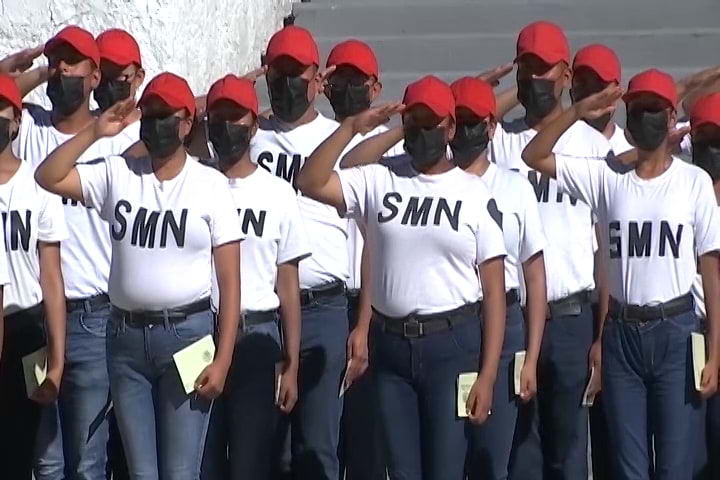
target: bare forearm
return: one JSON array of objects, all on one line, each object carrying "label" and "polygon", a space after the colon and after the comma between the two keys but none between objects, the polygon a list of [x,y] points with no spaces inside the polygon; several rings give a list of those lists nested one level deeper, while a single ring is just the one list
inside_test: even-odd
[{"label": "bare forearm", "polygon": [[496,111],[497,119],[500,120],[515,107],[519,105],[519,102],[517,98],[517,85],[496,95]]},{"label": "bare forearm", "polygon": [[15,82],[18,87],[23,98],[33,90],[47,81],[49,77],[48,66],[42,66],[21,74],[15,78]]},{"label": "bare forearm", "polygon": [[218,321],[219,330],[217,352],[215,360],[228,367],[231,363],[237,336],[237,332],[240,319],[240,250],[239,241],[219,246],[214,253],[219,292]]},{"label": "bare forearm", "polygon": [[297,368],[299,364],[299,357],[301,333],[301,310],[299,294],[299,285],[297,263],[280,266],[278,272],[278,294],[280,301],[281,319],[283,335],[284,349],[287,361],[289,365]]},{"label": "bare forearm", "polygon": [[504,337],[506,318],[505,287],[504,276],[504,262],[502,258],[488,261],[482,265],[480,274],[483,292],[483,314],[484,325],[482,335],[482,361],[480,374],[493,381],[496,379]]},{"label": "bare forearm", "polygon": [[707,254],[700,257],[700,266],[703,284],[706,312],[708,323],[707,342],[708,340],[708,360],[712,362],[716,362],[720,361],[720,263],[718,255],[714,254]]},{"label": "bare forearm", "polygon": [[609,293],[607,273],[602,255],[604,251],[602,238],[598,234],[598,242],[600,246],[598,251],[595,256],[596,288],[598,299],[596,316],[595,321],[595,341],[601,340],[603,331],[604,323],[609,310]]},{"label": "bare forearm", "polygon": [[321,143],[308,159],[300,172],[298,179],[298,186],[303,193],[313,198],[313,192],[316,192],[327,184],[333,172],[333,169],[343,151],[351,141],[354,135],[351,124],[345,120],[325,141]]},{"label": "bare forearm", "polygon": [[71,197],[82,201],[82,192],[57,192],[57,186],[66,179],[71,172],[80,157],[97,139],[95,135],[93,125],[90,125],[75,136],[58,147],[40,164],[35,173],[37,183],[45,189],[54,193],[76,193]]},{"label": "bare forearm", "polygon": [[526,309],[528,328],[526,361],[537,363],[542,342],[547,314],[547,303],[546,282],[544,258],[541,252],[527,261],[523,265],[523,271],[526,285],[527,297]]},{"label": "bare forearm", "polygon": [[383,155],[391,149],[395,145],[403,139],[404,135],[402,127],[396,127],[387,131],[369,138],[360,143],[343,156],[340,163],[340,168],[350,168],[379,162]]},{"label": "bare forearm", "polygon": [[63,369],[66,335],[66,309],[63,279],[60,266],[59,244],[41,245],[40,250],[41,259],[40,282],[43,298],[43,304],[47,331],[48,363],[48,370]]},{"label": "bare forearm", "polygon": [[358,319],[357,326],[368,329],[372,318],[371,294],[370,255],[369,249],[366,242],[363,247],[361,263],[361,285],[358,310]]}]

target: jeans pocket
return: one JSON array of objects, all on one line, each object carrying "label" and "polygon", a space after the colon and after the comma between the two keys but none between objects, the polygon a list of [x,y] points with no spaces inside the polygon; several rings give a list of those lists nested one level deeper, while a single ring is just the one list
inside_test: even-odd
[{"label": "jeans pocket", "polygon": [[208,335],[212,335],[214,331],[214,314],[209,310],[191,315],[179,322],[171,323],[170,330],[175,337],[184,341],[196,341]]},{"label": "jeans pocket", "polygon": [[701,332],[701,321],[694,312],[689,312],[687,313],[678,315],[671,317],[667,317],[666,322],[675,330],[686,335],[689,335],[694,332]]},{"label": "jeans pocket", "polygon": [[449,334],[454,344],[461,352],[469,354],[479,354],[481,350],[481,331],[480,322],[475,319],[469,319],[460,325],[456,325],[449,330]]},{"label": "jeans pocket", "polygon": [[85,312],[81,313],[78,320],[81,328],[88,334],[97,337],[105,337],[108,326],[109,311],[105,310],[94,312]]}]

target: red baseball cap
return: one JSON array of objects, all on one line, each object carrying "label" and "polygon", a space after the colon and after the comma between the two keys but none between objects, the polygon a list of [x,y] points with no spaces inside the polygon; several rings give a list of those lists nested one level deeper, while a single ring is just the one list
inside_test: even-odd
[{"label": "red baseball cap", "polygon": [[716,92],[702,97],[696,100],[692,108],[690,115],[690,120],[692,129],[695,129],[703,125],[710,124],[720,127],[720,92]]},{"label": "red baseball cap", "polygon": [[82,55],[88,58],[94,62],[97,67],[100,63],[100,53],[95,39],[91,33],[77,26],[67,26],[60,31],[45,44],[44,53],[46,56],[56,47],[64,43],[69,45]]},{"label": "red baseball cap", "polygon": [[9,76],[4,74],[0,74],[0,100],[4,100],[8,102],[19,111],[22,111],[22,98],[18,87],[13,79]]},{"label": "red baseball cap", "polygon": [[226,100],[231,101],[243,108],[250,110],[257,116],[258,114],[258,100],[254,84],[251,81],[229,74],[215,82],[211,87],[207,96],[207,108],[211,109],[215,103],[221,100]]},{"label": "red baseball cap", "polygon": [[635,98],[638,94],[649,93],[653,94],[669,102],[675,109],[677,102],[677,93],[674,79],[666,73],[655,69],[649,69],[636,75],[630,80],[626,94],[623,97],[624,102],[628,103]]},{"label": "red baseball cap", "polygon": [[515,59],[516,63],[523,56],[527,54],[534,54],[550,65],[554,65],[562,61],[570,65],[570,57],[568,41],[563,31],[560,27],[553,23],[545,21],[538,21],[530,24],[523,28],[519,34],[517,42],[517,54]]},{"label": "red baseball cap", "polygon": [[490,116],[495,119],[496,113],[496,99],[492,87],[486,82],[474,77],[463,77],[453,83],[450,88],[455,98],[456,108],[465,107],[479,117],[484,118]]},{"label": "red baseball cap", "polygon": [[190,87],[185,79],[169,72],[165,72],[156,76],[146,87],[137,105],[141,106],[151,98],[157,96],[170,107],[178,110],[183,108],[188,110],[192,117],[196,112],[195,97]]},{"label": "red baseball cap", "polygon": [[588,68],[594,72],[605,82],[615,82],[620,83],[621,75],[621,64],[615,52],[607,46],[599,44],[592,44],[584,47],[577,52],[573,62],[573,70],[584,68]]},{"label": "red baseball cap", "polygon": [[311,33],[304,28],[293,25],[290,25],[275,33],[271,38],[268,45],[266,55],[266,63],[270,66],[278,57],[287,56],[294,59],[304,66],[308,66],[314,64],[319,66],[319,54],[317,45]]},{"label": "red baseball cap", "polygon": [[367,75],[379,78],[379,70],[377,58],[369,45],[359,40],[349,40],[338,44],[332,49],[327,60],[327,67],[347,65],[352,66]]},{"label": "red baseball cap", "polygon": [[121,29],[109,29],[100,34],[96,39],[101,59],[109,61],[120,66],[127,66],[133,64],[142,67],[140,49],[138,44],[134,37],[126,31]]},{"label": "red baseball cap", "polygon": [[429,75],[409,85],[405,91],[403,103],[409,108],[418,105],[425,105],[439,117],[443,118],[448,117],[455,119],[455,101],[450,87],[444,82],[435,76]]}]

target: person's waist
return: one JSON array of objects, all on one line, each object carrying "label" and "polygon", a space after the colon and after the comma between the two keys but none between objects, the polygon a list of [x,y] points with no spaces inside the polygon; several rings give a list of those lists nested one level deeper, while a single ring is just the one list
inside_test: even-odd
[{"label": "person's waist", "polygon": [[86,312],[93,312],[108,307],[110,303],[110,300],[108,295],[104,293],[84,298],[66,299],[66,311],[68,313],[80,310]]},{"label": "person's waist", "polygon": [[113,306],[114,313],[122,315],[126,325],[139,328],[168,323],[178,323],[184,321],[190,316],[210,309],[210,298],[205,298],[192,303],[172,308],[157,310],[128,310]]},{"label": "person's waist", "polygon": [[20,330],[33,324],[44,324],[44,307],[42,302],[33,306],[16,310],[11,313],[4,315],[4,326],[6,332],[10,332]]},{"label": "person's waist", "polygon": [[591,300],[591,290],[582,290],[556,300],[548,301],[548,318],[564,316],[569,316],[580,315],[583,306],[589,304]]},{"label": "person's waist", "polygon": [[609,302],[609,315],[615,319],[632,322],[644,322],[658,320],[694,311],[694,299],[690,292],[667,301],[646,305],[640,305],[624,303],[611,296]]},{"label": "person's waist", "polygon": [[339,280],[336,280],[328,283],[309,288],[304,288],[300,290],[300,298],[301,306],[308,305],[318,298],[331,297],[331,296],[344,295],[346,291],[345,283]]},{"label": "person's waist", "polygon": [[278,309],[273,309],[269,310],[247,310],[241,313],[242,320],[242,324],[244,327],[258,325],[270,322],[275,322],[278,317]]},{"label": "person's waist", "polygon": [[384,332],[395,334],[407,338],[416,338],[449,330],[454,326],[474,318],[479,321],[480,302],[476,302],[466,304],[454,309],[435,313],[423,314],[418,314],[414,313],[401,317],[393,317],[386,315],[374,308],[373,309],[375,321],[380,323]]}]

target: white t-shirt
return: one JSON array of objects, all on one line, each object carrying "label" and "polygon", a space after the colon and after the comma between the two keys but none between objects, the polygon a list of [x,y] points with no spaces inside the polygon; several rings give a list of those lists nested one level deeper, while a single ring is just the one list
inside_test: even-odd
[{"label": "white t-shirt", "polygon": [[558,185],[564,190],[588,203],[596,214],[604,238],[608,238],[608,274],[610,294],[620,302],[637,305],[646,305],[665,302],[689,292],[697,272],[696,253],[700,255],[720,249],[720,218],[709,175],[701,169],[675,158],[669,168],[661,176],[648,180],[640,179],[634,170],[623,174],[616,173],[605,163],[582,158],[556,154]]},{"label": "white t-shirt", "polygon": [[110,223],[112,242],[112,258],[108,291],[112,304],[125,310],[159,310],[186,305],[210,296],[211,288],[211,249],[243,238],[233,198],[227,185],[227,180],[220,172],[187,158],[182,171],[173,179],[161,182],[155,177],[149,157],[127,159],[120,156],[111,156],[97,161],[77,166],[82,186],[84,203],[98,211],[101,217]]},{"label": "white t-shirt", "polygon": [[26,162],[22,162],[18,170],[8,182],[0,186],[0,207],[4,228],[4,240],[10,278],[10,285],[4,289],[4,314],[10,314],[37,305],[43,298],[40,283],[40,272],[38,242],[54,243],[66,240],[68,235],[62,204],[60,198],[45,191],[35,182],[33,169]]},{"label": "white t-shirt", "polygon": [[544,233],[537,203],[534,192],[527,180],[518,173],[499,167],[492,162],[481,178],[487,186],[491,194],[496,201],[501,214],[503,234],[507,255],[505,259],[505,290],[522,289],[524,299],[525,288],[522,272],[522,264],[536,254],[544,249],[547,243]]},{"label": "white t-shirt", "polygon": [[[529,180],[534,189],[547,241],[544,253],[546,269],[548,301],[558,300],[580,291],[594,289],[594,231],[590,207],[558,191],[557,182],[530,169],[523,161],[521,156],[524,149],[538,132],[528,127],[522,118],[507,124],[499,125],[490,144],[491,160],[501,167],[518,171]],[[603,135],[582,121],[578,121],[564,133],[554,148],[554,152],[605,160],[611,145]]]},{"label": "white t-shirt", "polygon": [[[690,134],[686,134],[682,139],[679,147],[680,149],[680,153],[688,156],[692,156],[692,138]],[[690,126],[690,121],[685,121],[683,122],[678,122],[676,125],[676,129],[684,128]]]},{"label": "white t-shirt", "polygon": [[[297,197],[291,186],[286,182],[273,176],[263,169],[259,168],[246,178],[227,179],[245,239],[242,244],[241,261],[241,311],[264,311],[276,309],[281,304],[275,291],[278,266],[291,261],[305,258],[311,255],[297,204]],[[213,305],[216,309],[219,305],[216,278],[213,274]]]},{"label": "white t-shirt", "polygon": [[[70,237],[62,244],[61,257],[66,297],[70,299],[86,298],[107,292],[111,257],[110,237],[108,224],[101,220],[97,212],[69,199],[62,199]],[[26,159],[35,169],[54,149],[74,136],[60,132],[51,123],[51,112],[35,105],[31,105],[23,111],[22,124],[18,136],[13,145],[15,154],[20,158]],[[139,139],[139,122],[135,122],[115,137],[100,139],[88,148],[79,158],[78,163],[82,164],[98,158],[121,154]]]},{"label": "white t-shirt", "polygon": [[[299,268],[299,278],[300,288],[313,288],[339,280],[346,282],[349,276],[349,266],[347,248],[347,220],[341,218],[334,208],[303,196],[298,191],[298,204],[310,244],[312,256],[301,262]],[[284,131],[283,126],[273,119],[267,120],[260,119],[262,124],[250,144],[250,155],[253,162],[274,175],[288,181],[295,187],[296,178],[305,161],[322,142],[337,129],[338,123],[319,114],[312,122]]]},{"label": "white t-shirt", "polygon": [[391,168],[383,165],[371,165],[343,170],[339,172],[348,217],[357,220],[365,228],[371,251],[371,267],[372,277],[371,296],[374,307],[384,314],[393,317],[403,317],[411,313],[426,314],[451,310],[480,299],[480,284],[476,266],[487,260],[506,254],[497,206],[481,179],[456,168],[438,175],[418,174],[412,167],[410,162],[401,162]]},{"label": "white t-shirt", "polygon": [[[348,252],[350,264],[349,267],[349,279],[347,283],[348,288],[358,290],[361,286],[361,268],[362,252],[364,244],[363,236],[357,224],[354,220],[350,220],[348,227]],[[388,129],[385,125],[381,125],[365,135],[356,135],[340,157],[342,158],[346,152],[348,152],[358,144],[371,137],[388,131]],[[385,155],[387,157],[395,157],[405,154],[402,140],[390,149]]]},{"label": "white t-shirt", "polygon": [[[701,275],[697,273],[691,289],[694,298],[695,304],[695,311],[698,316],[702,318],[706,318],[707,317],[704,298],[705,298],[702,279]],[[717,207],[720,209],[720,206]]]},{"label": "white t-shirt", "polygon": [[612,150],[614,154],[619,155],[630,150],[634,148],[628,141],[625,136],[625,130],[615,123],[614,131],[613,134],[609,140]]}]

